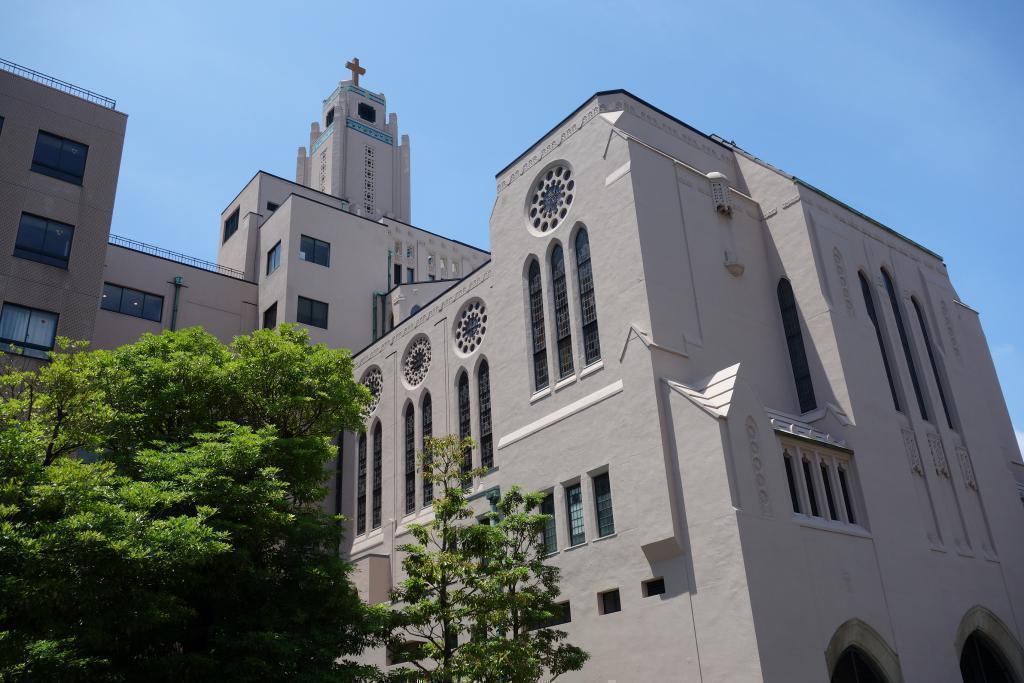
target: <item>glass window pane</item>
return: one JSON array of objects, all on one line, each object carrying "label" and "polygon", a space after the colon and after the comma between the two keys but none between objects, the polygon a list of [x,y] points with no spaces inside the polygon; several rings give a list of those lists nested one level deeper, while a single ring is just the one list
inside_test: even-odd
[{"label": "glass window pane", "polygon": [[552,494],[547,494],[543,500],[540,510],[541,514],[550,516],[546,521],[542,539],[543,543],[543,550],[546,555],[557,551],[557,540],[554,497]]},{"label": "glass window pane", "polygon": [[162,317],[162,308],[163,298],[159,296],[146,294],[144,304],[143,317],[151,321],[160,322]]},{"label": "glass window pane", "polygon": [[69,258],[73,233],[73,227],[62,223],[49,222],[44,247],[44,251],[47,255],[66,263]]},{"label": "glass window pane", "polygon": [[47,133],[40,131],[38,135],[32,163],[55,169],[59,168],[61,149],[61,139]]},{"label": "glass window pane", "polygon": [[19,343],[23,343],[27,335],[31,311],[29,309],[14,305],[5,303],[0,312],[0,337],[4,340]]},{"label": "glass window pane", "polygon": [[329,243],[317,240],[315,243],[315,262],[321,265],[329,266],[330,256],[330,247]]},{"label": "glass window pane", "polygon": [[55,337],[57,321],[57,314],[33,310],[31,313],[25,342],[27,346],[34,346],[49,349],[53,347]]},{"label": "glass window pane", "polygon": [[122,288],[108,283],[104,283],[103,293],[101,300],[101,308],[107,310],[117,312],[119,311],[122,291]]},{"label": "glass window pane", "polygon": [[45,243],[47,222],[43,219],[29,214],[22,214],[16,241],[16,247],[37,252],[42,252]]},{"label": "glass window pane", "polygon": [[124,288],[122,296],[120,312],[126,314],[138,317],[142,317],[144,300],[145,295],[141,292],[132,289]]},{"label": "glass window pane", "polygon": [[83,178],[86,162],[87,150],[87,146],[70,140],[64,139],[62,143],[60,158],[60,169],[66,173],[79,179]]},{"label": "glass window pane", "polygon": [[610,485],[609,475],[605,473],[594,478],[594,486],[599,537],[605,537],[615,532]]},{"label": "glass window pane", "polygon": [[300,258],[307,261],[313,261],[314,257],[315,247],[313,239],[304,235],[300,238]]},{"label": "glass window pane", "polygon": [[585,542],[585,532],[581,486],[577,484],[567,487],[565,490],[566,500],[570,525],[570,545],[574,546]]}]

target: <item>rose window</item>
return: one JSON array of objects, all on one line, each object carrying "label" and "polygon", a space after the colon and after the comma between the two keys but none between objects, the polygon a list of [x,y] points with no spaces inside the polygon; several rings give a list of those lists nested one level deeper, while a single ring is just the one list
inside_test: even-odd
[{"label": "rose window", "polygon": [[484,303],[478,299],[466,305],[458,316],[455,331],[455,343],[459,352],[465,355],[471,354],[479,347],[486,332],[487,315]]},{"label": "rose window", "polygon": [[528,221],[535,230],[544,233],[555,229],[565,217],[573,201],[575,182],[571,177],[572,172],[566,163],[561,163],[551,167],[536,180],[529,200]]},{"label": "rose window", "polygon": [[403,361],[403,372],[405,380],[409,385],[414,387],[422,383],[430,366],[431,356],[431,346],[429,340],[426,336],[420,336],[407,348]]},{"label": "rose window", "polygon": [[378,405],[382,389],[382,373],[379,367],[372,367],[365,375],[361,383],[370,390],[372,397],[371,402],[366,409],[367,414],[372,413]]}]

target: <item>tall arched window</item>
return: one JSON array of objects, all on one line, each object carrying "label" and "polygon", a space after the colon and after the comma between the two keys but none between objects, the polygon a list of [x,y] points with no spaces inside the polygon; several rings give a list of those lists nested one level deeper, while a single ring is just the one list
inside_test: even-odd
[{"label": "tall arched window", "polygon": [[493,449],[491,407],[489,380],[489,367],[486,359],[482,360],[478,369],[478,394],[479,430],[481,461],[481,467],[490,469],[493,465]]},{"label": "tall arched window", "polygon": [[916,398],[922,419],[928,421],[929,417],[919,380],[918,375],[911,348],[909,339],[903,319],[898,297],[892,280],[887,271],[883,268],[881,272],[895,320],[911,379]]},{"label": "tall arched window", "polygon": [[930,338],[928,326],[924,315],[920,305],[916,298],[912,297],[911,300],[915,310],[928,356],[933,375],[947,422],[950,429],[955,429],[952,421],[951,414],[947,400],[943,381],[940,375],[936,359]]},{"label": "tall arched window", "polygon": [[857,272],[867,312],[874,328],[884,368],[891,393],[894,406],[897,411],[902,411],[892,373],[880,324],[878,319],[871,288],[866,277],[862,272]]},{"label": "tall arched window", "polygon": [[380,528],[382,523],[382,432],[381,423],[377,421],[373,430],[373,453],[372,457],[373,477],[372,502],[372,529]]},{"label": "tall arched window", "polygon": [[422,441],[424,453],[423,472],[423,506],[431,505],[433,498],[434,486],[432,481],[428,481],[426,476],[430,468],[431,462],[427,448],[427,440],[432,437],[432,400],[429,392],[425,392],[422,402],[421,415],[421,421]]},{"label": "tall arched window", "polygon": [[[461,371],[457,381],[457,393],[459,428],[459,434],[461,440],[471,436],[471,420],[470,395],[468,375],[465,371]],[[466,449],[464,453],[464,458],[461,471],[464,476],[472,469],[472,453],[471,449]]]},{"label": "tall arched window", "polygon": [[805,413],[816,408],[816,401],[808,363],[803,340],[799,314],[790,282],[784,278],[779,281],[777,288],[777,294],[795,383],[801,412]]},{"label": "tall arched window", "polygon": [[575,246],[577,273],[577,283],[579,290],[585,364],[590,364],[599,360],[601,356],[592,269],[588,235],[585,229],[580,229],[576,235]]},{"label": "tall arched window", "polygon": [[866,654],[857,647],[852,646],[843,651],[830,678],[830,683],[888,683],[886,679],[877,666]]},{"label": "tall arched window", "polygon": [[367,520],[366,511],[367,489],[367,437],[365,431],[358,436],[357,471],[357,509],[356,514],[357,524],[356,533],[361,534],[365,533]]},{"label": "tall arched window", "polygon": [[964,683],[1011,683],[1015,680],[1010,667],[1006,662],[995,644],[980,631],[976,630],[968,636],[964,644],[960,660],[961,673]]},{"label": "tall arched window", "polygon": [[569,313],[564,258],[563,250],[560,245],[556,245],[551,254],[552,292],[554,300],[554,308],[557,356],[558,360],[559,378],[565,378],[573,373],[573,358],[571,336],[571,325]]},{"label": "tall arched window", "polygon": [[416,488],[415,475],[415,415],[413,403],[409,402],[406,407],[405,414],[405,427],[404,431],[405,445],[404,461],[405,471],[405,514],[415,512],[415,492]]},{"label": "tall arched window", "polygon": [[531,345],[533,356],[534,391],[539,391],[548,386],[548,377],[543,298],[540,267],[537,261],[533,260],[529,266],[528,275],[528,282],[531,330]]}]

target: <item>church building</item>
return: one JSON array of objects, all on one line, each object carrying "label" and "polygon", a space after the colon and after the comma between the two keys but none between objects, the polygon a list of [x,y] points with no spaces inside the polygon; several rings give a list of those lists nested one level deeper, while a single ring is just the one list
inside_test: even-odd
[{"label": "church building", "polygon": [[[307,326],[314,341],[353,349],[356,375],[375,396],[363,432],[343,434],[325,508],[347,516],[345,547],[363,598],[380,604],[401,578],[400,545],[411,540],[407,525],[430,519],[433,492],[416,461],[425,437],[454,434],[475,439],[472,503],[481,516],[512,485],[546,493],[548,562],[562,568],[560,628],[592,658],[566,681],[881,682],[951,681],[1024,683],[1024,467],[978,315],[954,290],[941,256],[721,137],[705,134],[622,89],[595,93],[496,174],[489,252],[412,225],[410,146],[384,96],[359,83],[366,70],[354,60],[345,79],[317,106],[307,145],[298,149],[294,182],[259,170],[226,206],[219,219],[217,264],[108,234],[126,119],[111,99],[0,64],[0,342],[43,358],[59,333],[111,349],[148,333],[200,324],[222,339],[290,321]],[[364,656],[384,667],[397,663],[382,649]]]}]

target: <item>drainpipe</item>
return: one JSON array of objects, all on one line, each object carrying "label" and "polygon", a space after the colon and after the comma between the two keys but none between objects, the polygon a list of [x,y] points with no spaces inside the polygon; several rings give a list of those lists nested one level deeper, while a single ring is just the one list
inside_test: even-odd
[{"label": "drainpipe", "polygon": [[175,332],[177,325],[177,316],[179,307],[180,293],[181,289],[183,286],[183,277],[179,275],[174,277],[172,284],[174,285],[174,291],[172,313],[170,324],[170,330]]}]

